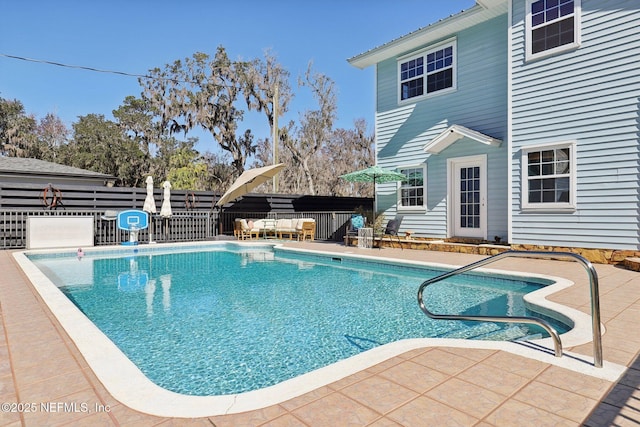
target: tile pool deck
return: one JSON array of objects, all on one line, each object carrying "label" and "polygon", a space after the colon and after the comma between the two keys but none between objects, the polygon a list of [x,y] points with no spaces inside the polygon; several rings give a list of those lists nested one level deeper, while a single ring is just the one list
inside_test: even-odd
[{"label": "tile pool deck", "polygon": [[[603,340],[605,367],[609,362],[629,367],[618,380],[610,381],[501,350],[446,347],[426,347],[410,351],[293,399],[258,410],[238,414],[189,419],[159,417],[137,412],[114,399],[100,382],[83,357],[18,267],[9,251],[0,251],[0,405],[0,426],[106,425],[161,426],[179,425],[228,426],[436,426],[448,425],[471,426],[639,426],[640,420],[640,273],[606,265],[595,265],[599,276],[602,320],[606,330]],[[492,268],[564,277],[577,284],[548,297],[554,301],[590,314],[588,281],[583,269],[578,263],[549,260],[508,259],[496,263]],[[287,246],[323,251],[345,252],[457,265],[463,265],[483,257],[451,253],[390,249],[363,250],[338,244],[287,242]],[[565,349],[591,363],[592,347],[590,343]]]}]

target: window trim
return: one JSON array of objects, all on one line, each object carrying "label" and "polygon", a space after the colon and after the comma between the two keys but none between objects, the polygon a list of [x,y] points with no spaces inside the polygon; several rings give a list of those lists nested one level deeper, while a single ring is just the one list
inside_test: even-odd
[{"label": "window trim", "polygon": [[574,19],[574,42],[537,53],[532,53],[532,30],[533,32],[531,7],[534,2],[539,0],[526,0],[525,21],[525,60],[528,61],[544,58],[563,52],[576,49],[580,47],[581,43],[581,0],[574,0],[574,11],[573,15]]},{"label": "window trim", "polygon": [[[397,101],[399,105],[404,104],[413,103],[428,98],[452,92],[457,90],[457,38],[453,37],[420,50],[397,58]],[[426,69],[427,65],[427,55],[436,51],[444,49],[450,46],[453,50],[452,55],[453,59],[451,67],[452,69],[452,86],[447,88],[428,93],[426,92],[427,88],[427,83],[426,79],[427,73]],[[401,68],[402,64],[423,56],[424,76],[424,80],[423,84],[425,92],[421,95],[404,99],[402,99],[402,91]]]},{"label": "window trim", "polygon": [[[571,213],[576,211],[577,207],[577,178],[576,141],[565,141],[563,142],[541,144],[524,147],[521,150],[521,210],[524,212],[543,212],[545,211],[554,213],[563,212]],[[539,202],[529,202],[529,185],[528,162],[528,155],[530,152],[561,149],[569,148],[569,189],[570,193],[568,202],[555,202],[551,203]]]},{"label": "window trim", "polygon": [[427,167],[426,163],[422,163],[418,164],[410,164],[399,166],[395,170],[401,174],[403,169],[422,169],[423,177],[423,186],[422,184],[423,192],[423,204],[414,206],[402,206],[402,182],[398,182],[396,187],[397,197],[397,211],[402,212],[426,212],[427,206]]}]

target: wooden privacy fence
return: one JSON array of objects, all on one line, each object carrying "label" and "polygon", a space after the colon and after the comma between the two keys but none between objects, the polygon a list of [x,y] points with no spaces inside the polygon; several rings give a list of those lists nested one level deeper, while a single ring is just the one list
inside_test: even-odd
[{"label": "wooden privacy fence", "polygon": [[[222,235],[233,236],[233,222],[235,218],[313,218],[316,222],[316,240],[340,241],[343,237],[352,212],[302,212],[294,213],[224,212],[220,215],[218,211],[208,212],[186,211],[174,211],[170,218],[163,218],[158,215],[152,215],[148,229],[138,231],[138,241],[142,244],[148,243],[152,232],[153,241],[158,243],[213,240]],[[87,210],[6,210],[0,209],[0,249],[20,249],[26,247],[27,238],[26,225],[28,217],[45,215],[54,216],[92,216],[94,223],[94,245],[116,245],[129,240],[129,232],[118,229],[116,220],[112,217],[106,217],[103,211]]]},{"label": "wooden privacy fence", "polygon": [[[350,211],[362,208],[370,211],[373,207],[373,198],[294,195],[251,193],[224,206],[223,212],[275,212],[282,213],[309,212]],[[55,210],[93,210],[97,211],[135,209],[142,209],[147,193],[145,188],[115,187],[72,185],[58,185],[60,198]],[[6,182],[0,182],[0,210],[9,209],[24,211],[43,209],[52,210],[43,203],[44,188],[42,184]],[[170,201],[173,211],[211,212],[217,210],[214,206],[220,195],[213,191],[170,190]],[[153,193],[158,213],[163,201],[163,189],[155,188]],[[49,191],[48,197],[51,204],[51,192]]]},{"label": "wooden privacy fence", "polygon": [[[100,211],[109,210],[142,209],[147,193],[145,188],[88,186],[78,185],[61,185],[56,187],[61,197],[55,210],[96,210]],[[48,208],[44,203],[43,196],[46,189],[40,184],[26,183],[0,182],[0,209],[35,210]],[[173,208],[179,210],[187,210],[187,205],[191,206],[195,200],[195,207],[189,210],[206,211],[211,210],[218,195],[214,192],[198,191],[172,190],[170,194],[170,201]],[[155,188],[153,192],[158,212],[163,201],[163,189]],[[51,194],[48,194],[48,202],[51,203]]]},{"label": "wooden privacy fence", "polygon": [[[258,219],[263,218],[312,218],[316,220],[316,239],[342,241],[352,212],[361,208],[372,210],[373,198],[264,194],[252,193],[224,206],[222,210],[214,205],[220,195],[212,191],[199,191],[171,190],[170,197],[172,216],[168,220],[155,215],[151,217],[149,229],[138,232],[138,242],[148,243],[150,231],[155,242],[199,241],[216,238],[220,235],[233,235],[233,219],[238,218]],[[108,187],[64,184],[58,187],[61,197],[54,209],[43,202],[44,189],[42,184],[32,183],[0,182],[0,249],[26,248],[26,223],[29,216],[53,215],[90,216],[94,217],[95,245],[107,245],[118,244],[129,239],[129,232],[118,230],[115,219],[106,217],[105,211],[142,210],[147,193],[145,188]],[[153,192],[158,213],[163,201],[163,189],[156,188]]]}]

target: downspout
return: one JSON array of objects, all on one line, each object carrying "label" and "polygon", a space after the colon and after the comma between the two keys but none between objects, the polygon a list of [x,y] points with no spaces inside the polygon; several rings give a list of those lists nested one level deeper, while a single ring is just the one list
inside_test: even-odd
[{"label": "downspout", "polygon": [[507,243],[511,243],[513,235],[513,158],[512,154],[513,150],[512,138],[513,126],[512,120],[513,94],[513,77],[512,60],[513,54],[512,50],[513,36],[513,19],[512,0],[508,0],[508,18],[507,41],[507,133],[506,137],[507,147]]}]

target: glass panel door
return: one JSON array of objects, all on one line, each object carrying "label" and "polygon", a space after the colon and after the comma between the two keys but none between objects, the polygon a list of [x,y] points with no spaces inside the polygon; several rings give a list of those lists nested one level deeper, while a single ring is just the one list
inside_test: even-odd
[{"label": "glass panel door", "polygon": [[452,192],[450,196],[453,203],[449,217],[453,222],[453,236],[458,237],[486,238],[486,178],[485,157],[453,159],[451,171],[452,177]]},{"label": "glass panel door", "polygon": [[459,196],[460,210],[458,214],[461,228],[467,228],[476,229],[480,228],[480,166],[472,167],[460,167],[459,172],[460,193]]}]

